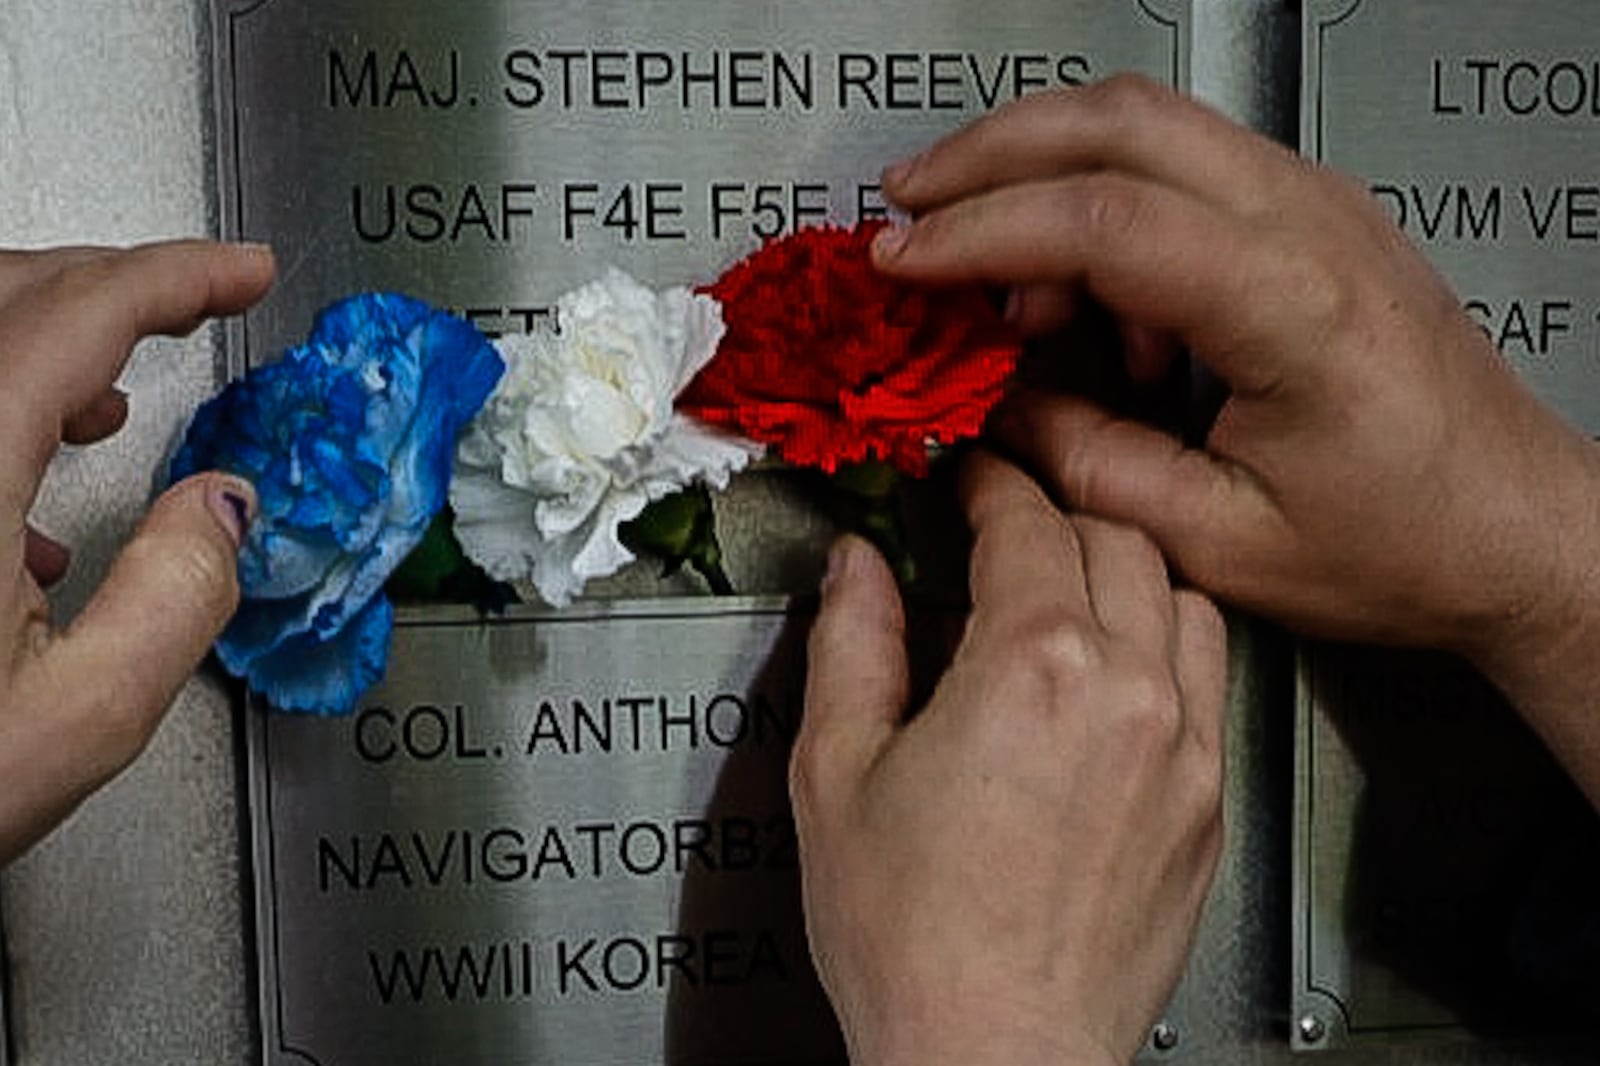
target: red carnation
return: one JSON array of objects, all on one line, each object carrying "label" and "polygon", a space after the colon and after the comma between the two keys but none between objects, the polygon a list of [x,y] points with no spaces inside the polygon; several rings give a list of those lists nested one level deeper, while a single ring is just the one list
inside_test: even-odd
[{"label": "red carnation", "polygon": [[870,245],[882,222],[853,228],[811,228],[771,242],[729,270],[707,292],[721,302],[727,331],[714,358],[679,397],[678,406],[690,416],[770,445],[789,463],[832,470],[874,456],[916,476],[926,472],[929,442],[949,443],[977,434],[1015,364],[1021,348],[980,291],[973,288],[930,290],[883,276],[870,263]]}]

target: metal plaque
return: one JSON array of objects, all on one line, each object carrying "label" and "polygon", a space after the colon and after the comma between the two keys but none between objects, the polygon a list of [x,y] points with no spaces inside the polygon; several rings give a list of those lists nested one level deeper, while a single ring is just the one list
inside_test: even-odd
[{"label": "metal plaque", "polygon": [[881,167],[1016,95],[1133,69],[1179,85],[1187,78],[1188,0],[904,0],[894,3],[697,0],[694,4],[541,0],[446,5],[418,0],[216,0],[222,222],[224,234],[272,242],[283,274],[274,296],[250,316],[235,351],[257,359],[302,335],[314,310],[357,286],[398,288],[471,313],[493,328],[514,329],[610,263],[655,284],[707,281],[767,236],[823,221],[851,222],[886,212],[876,181]]},{"label": "metal plaque", "polygon": [[1600,829],[1590,808],[1535,737],[1475,674],[1453,659],[1372,649],[1322,647],[1303,660],[1297,746],[1294,919],[1295,1038],[1301,1048],[1324,1048],[1352,1040],[1481,1035],[1525,1037],[1573,1028],[1600,984]]},{"label": "metal plaque", "polygon": [[1593,267],[1600,242],[1600,71],[1592,4],[1582,0],[1472,0],[1312,0],[1306,23],[1304,147],[1308,155],[1366,179],[1381,203],[1452,281],[1471,312],[1538,394],[1591,432],[1600,432],[1600,279]]},{"label": "metal plaque", "polygon": [[[1473,1033],[1526,1035],[1571,1025],[1595,991],[1600,957],[1586,930],[1600,924],[1594,857],[1600,850],[1594,815],[1532,736],[1493,690],[1454,662],[1412,654],[1308,647],[1301,668],[1295,844],[1294,1042],[1299,1049],[1326,1048],[1349,1040]],[[1600,281],[1593,268],[1600,228],[1600,53],[1595,52],[1592,5],[1581,0],[1509,4],[1492,0],[1310,0],[1304,26],[1303,147],[1308,156],[1358,176],[1452,282],[1470,311],[1537,393],[1590,432],[1600,430]]]},{"label": "metal plaque", "polygon": [[494,620],[436,610],[401,620],[389,676],[349,719],[263,714],[251,718],[267,1063],[391,1066],[402,1063],[603,1066],[619,1063],[842,1063],[837,1027],[810,967],[798,897],[796,842],[785,790],[785,767],[801,706],[805,622],[777,603],[666,600],[592,605]]},{"label": "metal plaque", "polygon": [[[521,613],[497,622],[430,608],[401,625],[389,678],[350,721],[252,714],[247,730],[263,1039],[268,1063],[718,1064],[840,1062],[837,1029],[806,962],[784,785],[787,742],[799,692],[794,628],[780,598],[711,603],[688,599],[593,601],[561,613]],[[463,312],[493,333],[528,328],[562,292],[614,264],[655,285],[707,281],[763,239],[807,225],[883,217],[879,168],[1018,95],[1134,69],[1180,87],[1188,84],[1189,0],[904,0],[900,3],[540,0],[448,5],[412,0],[213,0],[221,230],[228,237],[270,241],[281,265],[276,292],[229,331],[232,371],[266,360],[303,335],[316,308],[357,289],[398,288]],[[826,535],[788,504],[781,478],[747,479],[719,505],[719,527],[757,550],[740,588],[789,593],[812,587]]]}]

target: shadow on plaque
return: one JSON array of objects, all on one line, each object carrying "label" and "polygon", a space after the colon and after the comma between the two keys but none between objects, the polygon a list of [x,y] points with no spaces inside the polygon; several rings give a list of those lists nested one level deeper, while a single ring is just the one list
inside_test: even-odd
[{"label": "shadow on plaque", "polygon": [[[685,874],[677,916],[676,932],[726,952],[722,979],[711,985],[707,965],[692,979],[676,971],[667,989],[664,1066],[847,1066],[843,1037],[811,963],[802,910],[798,856],[787,790],[787,756],[800,720],[806,644],[812,612],[799,611],[790,616],[754,691],[793,695],[780,712],[791,728],[784,746],[738,745],[724,762],[703,817],[716,825],[733,818],[754,822],[761,853],[759,868],[742,871],[694,864]],[[959,638],[965,610],[942,597],[926,601],[907,596],[908,643],[913,677],[912,708],[924,704]]]},{"label": "shadow on plaque", "polygon": [[1346,745],[1365,784],[1354,804],[1343,906],[1344,950],[1351,954],[1353,975],[1387,972],[1364,989],[1353,979],[1344,1004],[1352,1034],[1364,1029],[1375,1013],[1405,1029],[1403,1013],[1383,999],[1391,978],[1438,1006],[1469,1032],[1488,1038],[1532,1038],[1585,1022],[1600,990],[1600,820],[1541,743],[1488,684],[1456,659],[1440,655],[1342,647],[1318,650],[1319,698],[1328,721]]},{"label": "shadow on plaque", "polygon": [[[702,972],[694,981],[678,972],[669,983],[665,1025],[665,1066],[846,1066],[846,1052],[837,1024],[810,962],[801,903],[798,865],[791,835],[781,877],[745,878],[695,865],[684,876],[676,932],[708,944],[716,934],[736,934],[759,946],[760,964],[749,966],[749,979],[708,989]],[[969,535],[958,502],[958,462],[945,455],[924,479],[902,484],[901,501],[908,547],[918,575],[914,588],[905,593],[913,683],[911,708],[925,704],[959,640],[964,624]],[[1187,395],[1187,369],[1179,362],[1156,385],[1137,386],[1127,378],[1114,322],[1100,309],[1088,306],[1068,328],[1030,345],[1020,372],[1032,388],[1089,395],[1115,409],[1177,422]],[[785,745],[780,764],[767,745],[740,745],[724,761],[704,817],[713,822],[761,811],[793,828],[787,794]],[[794,693],[794,725],[798,724],[810,611],[793,614],[755,687],[758,692]]]}]

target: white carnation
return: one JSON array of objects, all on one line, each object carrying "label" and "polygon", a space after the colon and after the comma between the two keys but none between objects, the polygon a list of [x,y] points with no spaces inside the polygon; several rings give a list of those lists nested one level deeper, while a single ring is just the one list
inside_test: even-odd
[{"label": "white carnation", "polygon": [[459,539],[466,554],[497,580],[532,581],[545,601],[561,607],[582,591],[587,579],[609,575],[634,559],[618,538],[618,527],[638,515],[649,502],[701,480],[719,489],[761,449],[759,445],[704,427],[674,410],[674,398],[713,356],[724,331],[719,303],[682,286],[657,293],[612,268],[602,278],[562,297],[556,306],[559,328],[503,337],[496,345],[508,368],[497,389],[460,441],[450,494]]}]

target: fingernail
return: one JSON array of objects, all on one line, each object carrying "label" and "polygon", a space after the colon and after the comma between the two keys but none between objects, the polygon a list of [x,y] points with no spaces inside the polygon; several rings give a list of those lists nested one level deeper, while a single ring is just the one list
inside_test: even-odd
[{"label": "fingernail", "polygon": [[228,477],[212,488],[208,496],[208,505],[214,517],[231,538],[236,548],[242,545],[255,511],[255,495],[248,483]]},{"label": "fingernail", "polygon": [[892,224],[881,231],[874,240],[873,245],[874,254],[879,258],[892,259],[903,250],[909,239],[911,227],[901,224]]},{"label": "fingernail", "polygon": [[920,163],[921,156],[914,156],[890,165],[883,170],[880,179],[883,186],[897,186],[905,183],[910,177]]},{"label": "fingernail", "polygon": [[259,242],[239,242],[236,246],[246,254],[256,257],[272,258],[274,254],[271,244]]},{"label": "fingernail", "polygon": [[835,540],[829,551],[826,567],[821,583],[820,591],[825,598],[829,595],[834,585],[841,580],[852,566],[851,558],[853,554],[849,538],[842,537]]}]

